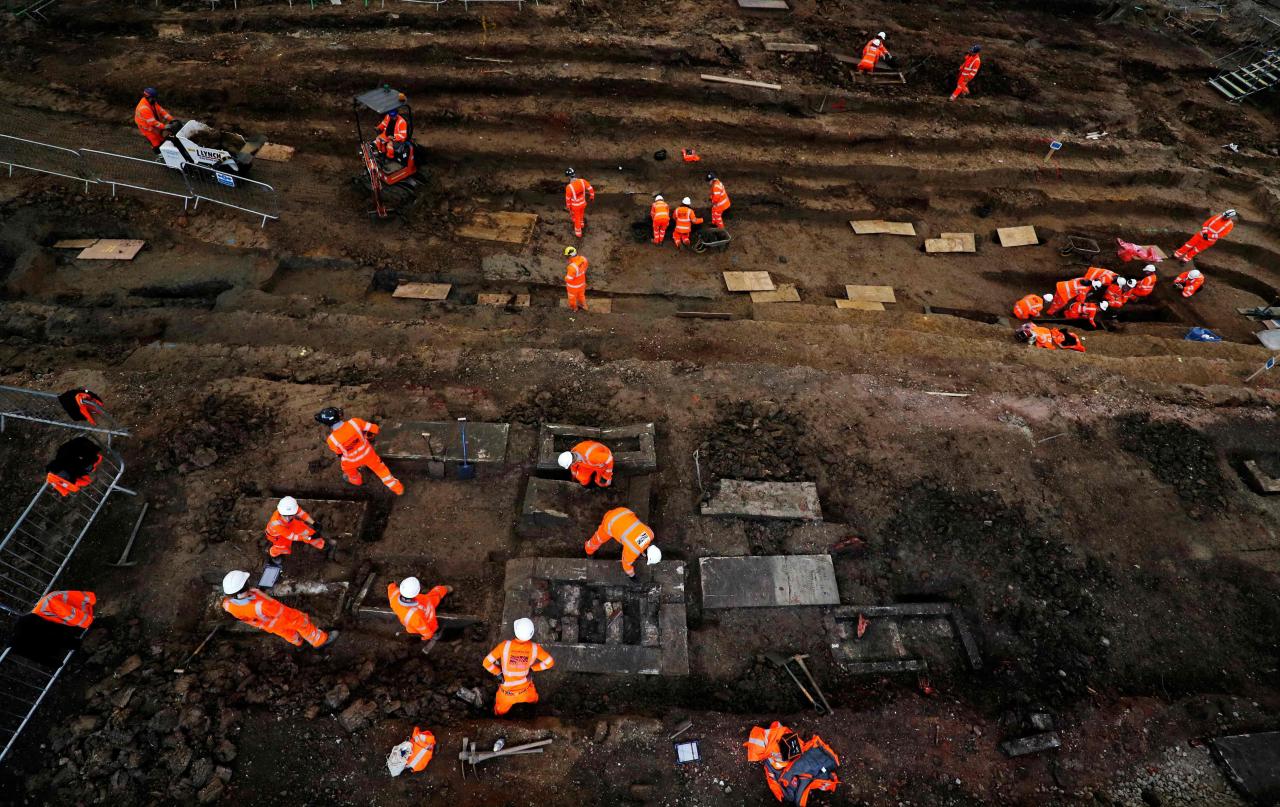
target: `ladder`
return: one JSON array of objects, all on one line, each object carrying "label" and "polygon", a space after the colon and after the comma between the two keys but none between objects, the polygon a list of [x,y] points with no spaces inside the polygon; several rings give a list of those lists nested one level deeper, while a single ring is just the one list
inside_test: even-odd
[{"label": "ladder", "polygon": [[1245,97],[1270,88],[1280,83],[1280,51],[1271,51],[1261,60],[1227,73],[1221,74],[1207,82],[1224,95],[1233,103],[1238,103]]}]

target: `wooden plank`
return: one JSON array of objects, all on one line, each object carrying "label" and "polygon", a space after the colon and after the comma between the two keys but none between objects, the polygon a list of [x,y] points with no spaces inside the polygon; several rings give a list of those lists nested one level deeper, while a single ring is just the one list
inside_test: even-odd
[{"label": "wooden plank", "polygon": [[789,6],[786,0],[737,0],[737,3],[740,8],[752,10],[789,10]]},{"label": "wooden plank", "polygon": [[477,304],[491,306],[506,306],[511,302],[513,295],[509,293],[479,293],[477,296]]},{"label": "wooden plank", "polygon": [[784,284],[777,284],[776,290],[770,291],[755,291],[750,293],[752,303],[777,303],[800,302],[800,296],[795,284]]},{"label": "wooden plank", "polygon": [[400,284],[393,293],[392,297],[438,301],[446,299],[451,289],[451,284],[441,283],[432,283],[410,282]]},{"label": "wooden plank", "polygon": [[537,220],[536,214],[501,211],[497,212],[475,211],[468,223],[458,227],[455,232],[459,237],[481,240],[496,241],[517,244],[527,243],[531,236]]},{"label": "wooden plank", "polygon": [[945,232],[940,234],[940,238],[959,240],[962,244],[965,252],[976,252],[976,238],[974,233],[970,232]]},{"label": "wooden plank", "polygon": [[889,286],[847,285],[845,287],[848,299],[860,301],[884,303],[897,303],[893,288]]},{"label": "wooden plank", "polygon": [[[589,297],[587,301],[588,306],[587,313],[603,313],[607,314],[612,313],[613,298]],[[562,297],[559,301],[559,308],[568,308],[568,300]]]},{"label": "wooden plank", "polygon": [[835,302],[837,308],[870,311],[885,311],[883,303],[858,300],[836,299]]},{"label": "wooden plank", "polygon": [[268,142],[260,147],[255,154],[255,158],[272,162],[286,162],[292,159],[295,152],[295,148],[290,146]]},{"label": "wooden plank", "polygon": [[774,291],[775,286],[768,272],[763,271],[741,272],[733,272],[727,271],[722,274],[729,292]]},{"label": "wooden plank", "polygon": [[730,312],[698,311],[687,310],[682,310],[675,313],[676,318],[716,319],[727,320],[734,318],[734,314]]},{"label": "wooden plank", "polygon": [[137,240],[101,239],[78,254],[76,259],[93,260],[118,260],[131,261],[144,246],[145,241]]},{"label": "wooden plank", "polygon": [[897,222],[882,220],[857,220],[849,222],[855,233],[859,235],[880,234],[886,234],[906,236],[916,236],[914,225],[910,222]]},{"label": "wooden plank", "polygon": [[743,86],[779,91],[782,89],[782,85],[771,83],[745,80],[707,74],[701,74],[701,79],[705,81]]},{"label": "wooden plank", "polygon": [[56,249],[73,249],[82,250],[91,247],[97,243],[100,239],[92,238],[86,238],[84,239],[66,239],[58,241],[51,246]]},{"label": "wooden plank", "polygon": [[856,65],[860,63],[862,57],[836,53],[830,54],[840,63]]},{"label": "wooden plank", "polygon": [[817,52],[821,49],[815,44],[799,43],[766,42],[764,45],[764,49],[769,52],[783,52],[808,53]]},{"label": "wooden plank", "polygon": [[1006,248],[1039,244],[1039,239],[1033,225],[1011,227],[998,228],[997,232],[1001,245]]}]

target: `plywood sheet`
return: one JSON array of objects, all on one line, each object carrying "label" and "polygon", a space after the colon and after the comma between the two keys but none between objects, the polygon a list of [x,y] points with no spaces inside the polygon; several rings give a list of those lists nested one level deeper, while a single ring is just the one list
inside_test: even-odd
[{"label": "plywood sheet", "polygon": [[722,273],[728,290],[734,292],[771,291],[776,289],[769,273],[764,271],[738,272],[731,272],[727,271]]},{"label": "plywood sheet", "polygon": [[410,282],[400,284],[393,293],[393,297],[402,298],[421,299],[437,301],[446,299],[451,289],[451,284]]},{"label": "plywood sheet", "polygon": [[476,211],[468,223],[457,228],[456,233],[460,237],[509,243],[524,244],[530,239],[537,220],[537,214],[510,212],[496,212]]},{"label": "plywood sheet", "polygon": [[893,288],[889,286],[845,285],[846,293],[849,300],[885,303],[897,303]]},{"label": "plywood sheet", "polygon": [[508,293],[481,293],[477,295],[477,304],[491,306],[506,306],[511,302],[513,295]]},{"label": "plywood sheet", "polygon": [[1039,240],[1035,230],[1034,226],[1027,225],[1001,228],[997,228],[997,232],[1001,245],[1006,248],[1039,244]]},{"label": "plywood sheet", "polygon": [[837,299],[835,302],[837,308],[870,311],[884,311],[885,307],[882,303],[876,302],[857,300]]},{"label": "plywood sheet", "polygon": [[73,249],[82,250],[91,247],[97,243],[99,239],[95,238],[87,238],[83,239],[67,239],[61,240],[53,244],[53,248],[58,249]]},{"label": "plywood sheet", "polygon": [[286,162],[292,159],[295,152],[294,147],[268,142],[259,147],[254,158],[274,162]]},{"label": "plywood sheet", "polygon": [[759,291],[750,293],[753,303],[801,302],[797,287],[793,284],[780,283],[774,291]]},{"label": "plywood sheet", "polygon": [[790,555],[786,556],[706,557],[699,559],[702,588],[703,607],[707,609],[837,605],[839,601],[838,589],[831,557],[827,555]]},{"label": "plywood sheet", "polygon": [[86,260],[132,260],[144,246],[145,241],[135,240],[101,239],[79,253],[76,258]]},{"label": "plywood sheet", "polygon": [[721,83],[779,91],[783,88],[778,84],[733,78],[707,74],[701,74],[701,79],[708,82]]},{"label": "plywood sheet", "polygon": [[[588,297],[587,304],[587,313],[612,313],[612,306],[613,302],[612,298]],[[563,298],[559,300],[559,307],[564,308],[568,307],[568,300]]]},{"label": "plywood sheet", "polygon": [[939,238],[927,239],[925,243],[926,253],[959,253],[976,251],[976,242],[974,233],[942,233]]},{"label": "plywood sheet", "polygon": [[877,234],[886,234],[908,236],[916,236],[914,225],[910,222],[897,222],[881,220],[857,220],[849,222],[855,233],[860,235]]},{"label": "plywood sheet", "polygon": [[789,10],[789,4],[784,0],[737,0],[737,3],[740,8],[754,10]]}]

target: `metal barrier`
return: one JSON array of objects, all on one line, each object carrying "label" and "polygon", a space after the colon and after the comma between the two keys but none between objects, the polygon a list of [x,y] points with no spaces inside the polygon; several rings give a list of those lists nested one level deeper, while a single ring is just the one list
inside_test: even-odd
[{"label": "metal barrier", "polygon": [[0,762],[4,759],[20,733],[53,685],[75,651],[68,650],[59,665],[51,671],[44,665],[21,656],[10,647],[0,653],[0,740],[5,743],[0,753]]},{"label": "metal barrier", "polygon": [[170,167],[162,161],[143,159],[90,149],[79,149],[87,168],[97,179],[98,183],[111,185],[112,196],[116,196],[116,187],[122,187],[180,198],[184,201],[184,210],[191,199],[190,190],[181,171]]},{"label": "metal barrier", "polygon": [[262,216],[263,228],[269,219],[279,219],[278,200],[272,186],[231,173],[219,171],[206,166],[187,163],[182,169],[192,196],[196,199],[195,209],[202,200]]},{"label": "metal barrier", "polygon": [[66,178],[85,183],[86,193],[90,184],[96,181],[86,174],[80,154],[74,150],[48,144],[38,141],[0,134],[0,165],[8,165],[8,176],[12,176],[15,167]]},{"label": "metal barrier", "polygon": [[96,415],[97,424],[72,420],[58,400],[58,394],[16,387],[0,385],[0,432],[4,431],[7,419],[12,418],[102,435],[110,448],[112,436],[129,436],[129,431],[117,425],[107,412]]},{"label": "metal barrier", "polygon": [[29,612],[50,589],[113,492],[135,493],[117,484],[125,469],[124,461],[109,447],[100,447],[102,462],[91,476],[93,480],[82,489],[63,497],[46,480],[0,544],[0,609],[18,615]]}]

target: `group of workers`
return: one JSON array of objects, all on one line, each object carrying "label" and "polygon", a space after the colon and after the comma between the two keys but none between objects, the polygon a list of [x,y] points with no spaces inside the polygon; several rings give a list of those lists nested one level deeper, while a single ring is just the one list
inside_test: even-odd
[{"label": "group of workers", "polygon": [[[872,74],[876,71],[881,61],[892,61],[893,58],[886,45],[887,33],[880,31],[864,45],[861,58],[856,68],[859,73]],[[977,75],[981,66],[981,46],[974,43],[966,53],[959,70],[956,86],[951,95],[949,100],[953,101],[963,95],[970,95],[968,85]]]}]

